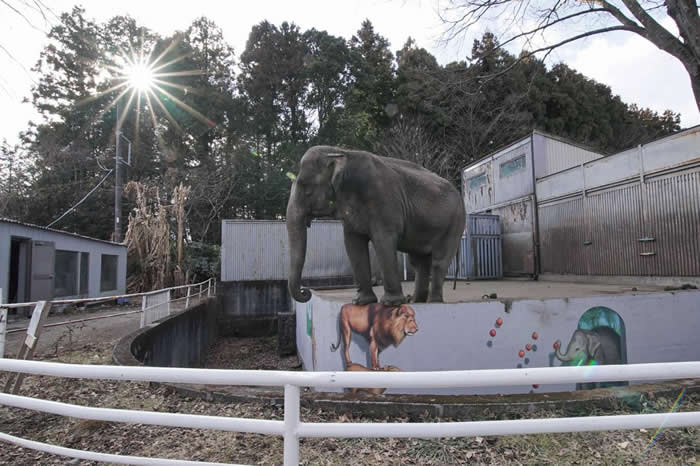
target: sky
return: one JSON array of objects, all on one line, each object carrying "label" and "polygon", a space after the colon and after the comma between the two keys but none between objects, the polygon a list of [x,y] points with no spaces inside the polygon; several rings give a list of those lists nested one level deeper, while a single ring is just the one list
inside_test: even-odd
[{"label": "sky", "polygon": [[[438,0],[314,0],[292,1],[287,0],[223,1],[200,0],[193,2],[178,2],[155,0],[122,0],[115,2],[100,0],[85,0],[79,3],[86,9],[86,16],[102,22],[116,15],[130,15],[140,24],[165,36],[186,28],[196,18],[205,16],[213,20],[221,27],[226,39],[234,48],[237,56],[242,52],[252,26],[264,20],[279,24],[284,21],[294,22],[304,30],[314,27],[348,39],[357,31],[364,19],[371,19],[376,32],[388,39],[394,52],[402,47],[409,36],[435,56],[443,64],[466,57],[470,52],[472,41],[492,26],[480,24],[470,35],[446,45],[440,41],[444,30],[437,13]],[[616,32],[579,41],[558,49],[547,58],[548,65],[563,62],[590,78],[607,85],[627,103],[661,112],[667,109],[681,113],[681,126],[688,127],[700,124],[700,114],[696,107],[688,76],[679,61],[633,33]],[[12,143],[16,142],[19,131],[25,129],[29,120],[42,121],[31,105],[22,101],[29,96],[36,77],[31,71],[47,41],[44,33],[50,26],[38,13],[29,17],[32,25],[0,4],[0,110],[0,138]],[[77,3],[73,0],[52,0],[47,3],[56,14],[69,10]],[[49,15],[48,22],[57,23],[56,18]]]}]

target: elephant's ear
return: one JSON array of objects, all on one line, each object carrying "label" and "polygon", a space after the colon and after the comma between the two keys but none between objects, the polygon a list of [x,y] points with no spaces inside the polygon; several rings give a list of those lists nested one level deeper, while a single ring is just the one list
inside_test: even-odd
[{"label": "elephant's ear", "polygon": [[333,189],[336,193],[340,191],[343,179],[343,175],[347,159],[344,153],[333,152],[326,155],[329,157],[330,163],[334,166],[333,171],[331,179],[331,182]]}]

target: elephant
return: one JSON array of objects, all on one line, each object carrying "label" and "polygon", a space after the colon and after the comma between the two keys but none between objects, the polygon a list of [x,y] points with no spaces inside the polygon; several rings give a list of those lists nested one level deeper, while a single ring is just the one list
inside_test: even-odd
[{"label": "elephant", "polygon": [[372,287],[369,247],[370,240],[375,250],[383,281],[384,294],[380,302],[387,306],[396,306],[408,302],[403,293],[396,251],[406,252],[416,272],[414,302],[443,302],[443,283],[449,265],[456,252],[466,224],[465,208],[460,193],[451,183],[417,164],[399,159],[378,156],[372,153],[329,146],[316,146],[309,149],[301,159],[298,173],[292,186],[286,217],[290,251],[289,292],[296,301],[307,302],[311,297],[310,290],[301,287],[301,277],[307,248],[307,230],[313,217],[333,217],[342,220],[345,246],[358,290],[352,304],[364,305],[378,302]]},{"label": "elephant", "polygon": [[558,345],[555,354],[558,359],[563,362],[573,362],[574,364],[583,365],[595,361],[597,365],[618,364],[622,363],[620,347],[620,337],[612,328],[601,326],[590,330],[577,329],[573,334],[565,352],[561,352],[561,342],[557,340]]}]

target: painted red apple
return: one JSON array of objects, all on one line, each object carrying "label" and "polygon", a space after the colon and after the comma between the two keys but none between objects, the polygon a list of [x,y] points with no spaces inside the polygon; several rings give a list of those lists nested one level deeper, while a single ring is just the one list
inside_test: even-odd
[{"label": "painted red apple", "polygon": [[526,352],[521,349],[518,354],[519,354],[519,355],[521,358],[524,357],[525,353]]},{"label": "painted red apple", "polygon": [[532,338],[533,340],[537,340],[538,339],[538,335],[537,332],[533,332],[532,334]]},{"label": "painted red apple", "polygon": [[491,337],[495,337],[496,335],[496,331],[495,329],[491,329],[489,332],[489,333]]},{"label": "painted red apple", "polygon": [[525,348],[527,351],[531,351],[532,347],[532,345],[528,343],[529,344],[526,344]]},{"label": "painted red apple", "polygon": [[499,327],[503,325],[503,319],[500,317],[498,317],[496,321],[496,325],[499,326]]},{"label": "painted red apple", "polygon": [[560,345],[558,341],[555,341],[553,345],[553,347],[556,351],[558,349]]}]

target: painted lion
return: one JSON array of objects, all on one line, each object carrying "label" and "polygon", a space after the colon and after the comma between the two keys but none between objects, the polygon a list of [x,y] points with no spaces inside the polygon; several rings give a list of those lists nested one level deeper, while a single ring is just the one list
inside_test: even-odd
[{"label": "painted lion", "polygon": [[379,303],[364,305],[345,304],[341,309],[340,316],[340,332],[338,341],[335,345],[331,344],[331,351],[336,351],[340,346],[340,338],[342,337],[344,345],[344,356],[346,368],[353,364],[349,355],[349,347],[351,339],[351,332],[362,334],[369,342],[369,347],[372,370],[380,370],[378,356],[380,352],[390,345],[397,346],[401,344],[406,336],[412,336],[419,330],[415,318],[415,311],[411,306],[404,304],[397,306],[385,306]]}]

